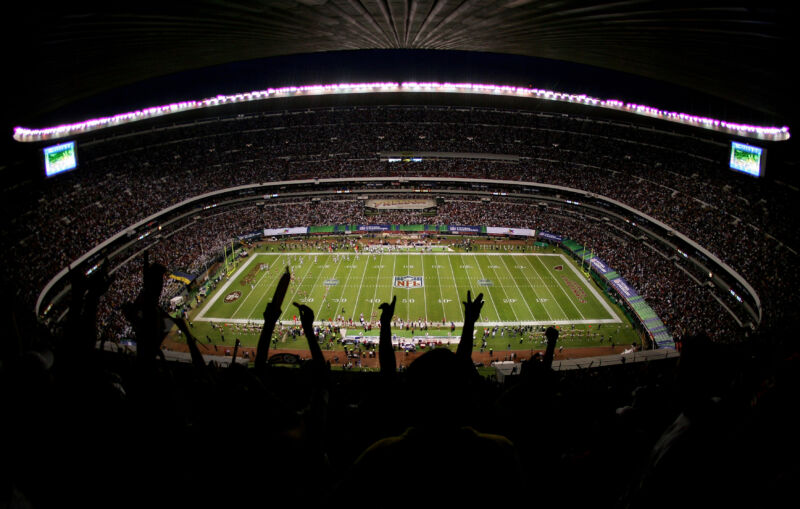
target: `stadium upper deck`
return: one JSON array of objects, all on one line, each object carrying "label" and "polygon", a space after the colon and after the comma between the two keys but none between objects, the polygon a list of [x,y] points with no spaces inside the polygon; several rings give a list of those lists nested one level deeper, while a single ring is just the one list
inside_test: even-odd
[{"label": "stadium upper deck", "polygon": [[[609,197],[654,217],[701,244],[740,273],[762,293],[775,295],[778,301],[790,293],[777,275],[791,266],[797,231],[791,221],[771,222],[772,217],[791,218],[789,191],[769,181],[756,181],[731,173],[725,166],[728,148],[716,133],[645,119],[647,125],[622,122],[617,111],[611,119],[555,112],[456,105],[395,105],[391,104],[264,111],[219,110],[232,115],[216,117],[175,116],[183,122],[147,121],[78,137],[80,168],[76,172],[6,195],[9,216],[22,218],[10,224],[5,236],[15,240],[8,252],[7,274],[29,274],[24,285],[33,296],[51,276],[97,244],[150,215],[195,196],[243,185],[308,178],[348,177],[355,189],[361,177],[458,177],[535,182],[566,187]],[[517,164],[452,159],[400,165],[379,161],[378,152],[413,150],[505,154],[514,154]],[[282,214],[262,217],[260,226],[291,227],[299,216],[288,215],[288,224],[276,224]],[[374,192],[392,185],[384,183],[367,188]],[[242,232],[233,227],[225,233],[229,238]],[[656,130],[652,123],[672,128]],[[743,238],[749,250],[741,250]],[[22,267],[36,266],[33,272]]]}]

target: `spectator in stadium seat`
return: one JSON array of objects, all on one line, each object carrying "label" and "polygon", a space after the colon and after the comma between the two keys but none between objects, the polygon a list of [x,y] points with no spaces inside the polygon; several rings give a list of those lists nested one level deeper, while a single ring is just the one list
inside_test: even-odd
[{"label": "spectator in stadium seat", "polygon": [[679,363],[678,386],[682,412],[664,432],[653,447],[650,457],[641,475],[623,500],[623,507],[668,508],[689,500],[702,505],[749,506],[743,501],[750,493],[747,488],[749,480],[745,474],[752,468],[742,454],[749,446],[737,444],[741,430],[730,424],[742,422],[741,410],[731,398],[732,372],[736,363],[733,358],[729,357],[720,345],[714,345],[706,335],[686,337]]},{"label": "spectator in stadium seat", "polygon": [[[476,388],[477,374],[471,360],[472,330],[483,306],[482,293],[473,301],[468,291],[465,307],[464,331],[456,352],[443,348],[434,349],[417,358],[408,368],[405,395],[413,424],[401,435],[379,440],[366,449],[356,461],[350,476],[354,480],[370,478],[370,482],[360,485],[360,495],[382,506],[394,507],[407,506],[410,500],[396,495],[397,481],[423,468],[436,480],[425,488],[425,503],[440,503],[455,506],[463,504],[474,505],[496,501],[495,490],[474,488],[476,476],[484,486],[517,485],[521,478],[521,467],[513,444],[503,436],[479,432],[467,425],[470,402]],[[382,319],[389,322],[396,298],[389,304],[382,304]],[[503,501],[514,502],[516,489],[503,492]],[[394,370],[394,362],[390,361],[380,369]],[[382,327],[381,334],[390,327]],[[349,485],[344,481],[342,489]]]}]

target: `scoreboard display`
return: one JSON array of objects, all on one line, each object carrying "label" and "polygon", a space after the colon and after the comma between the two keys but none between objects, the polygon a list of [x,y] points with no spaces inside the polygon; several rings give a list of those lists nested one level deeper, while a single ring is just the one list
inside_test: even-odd
[{"label": "scoreboard display", "polygon": [[762,148],[734,141],[731,142],[730,161],[730,169],[756,177],[760,177],[764,175],[766,156],[766,150]]},{"label": "scoreboard display", "polygon": [[50,177],[77,168],[77,160],[76,143],[73,141],[68,142],[44,148],[43,151],[44,156],[45,176]]}]

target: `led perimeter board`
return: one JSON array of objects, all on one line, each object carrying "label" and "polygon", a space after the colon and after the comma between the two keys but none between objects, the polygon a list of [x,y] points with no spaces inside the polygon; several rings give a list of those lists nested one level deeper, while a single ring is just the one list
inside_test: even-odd
[{"label": "led perimeter board", "polygon": [[731,169],[757,177],[763,176],[765,167],[766,157],[766,150],[762,148],[734,141],[731,142],[730,165]]},{"label": "led perimeter board", "polygon": [[71,141],[44,148],[43,150],[45,169],[45,173],[48,178],[64,172],[77,168],[77,158],[76,143]]}]

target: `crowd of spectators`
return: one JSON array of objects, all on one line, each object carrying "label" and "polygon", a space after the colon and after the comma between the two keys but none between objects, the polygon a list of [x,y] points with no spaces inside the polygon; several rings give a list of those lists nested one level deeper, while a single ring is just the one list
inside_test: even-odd
[{"label": "crowd of spectators", "polygon": [[700,280],[694,279],[679,267],[681,259],[672,253],[665,255],[628,232],[628,235],[604,224],[599,224],[585,218],[553,213],[543,216],[540,223],[542,227],[566,236],[584,246],[622,275],[625,279],[645,300],[653,309],[676,339],[702,331],[717,342],[733,342],[742,340],[747,330],[741,327],[720,303],[720,296],[714,297],[715,292]]},{"label": "crowd of spectators", "polygon": [[[676,338],[703,331],[713,339],[722,342],[740,340],[745,332],[713,295],[713,289],[704,286],[679,268],[680,259],[672,253],[665,255],[656,252],[634,236],[633,229],[625,234],[582,216],[569,215],[564,211],[554,210],[543,212],[528,204],[517,201],[476,202],[468,198],[447,200],[440,208],[437,216],[424,218],[427,224],[491,224],[544,229],[572,239],[586,246],[623,276],[646,300]],[[177,233],[157,240],[149,249],[150,257],[170,269],[195,274],[203,273],[224,248],[230,249],[230,240],[237,235],[255,230],[273,220],[285,226],[301,226],[315,220],[325,224],[381,222],[386,223],[408,223],[412,221],[397,211],[371,216],[364,216],[360,200],[339,199],[326,202],[291,202],[290,206],[278,204],[237,208],[211,215],[179,227]],[[100,329],[115,339],[131,338],[131,332],[120,310],[122,303],[130,300],[142,283],[137,263],[131,262],[117,269],[115,284],[100,302]],[[171,279],[164,288],[163,305],[184,286]],[[307,248],[323,251],[326,244],[309,241]],[[352,252],[352,244],[340,246]]]},{"label": "crowd of spectators", "polygon": [[381,305],[380,372],[330,371],[313,330],[314,312],[302,305],[297,308],[310,353],[297,369],[280,367],[282,356],[269,357],[270,341],[277,317],[291,304],[283,300],[291,278],[287,271],[263,314],[265,319],[253,367],[232,363],[224,368],[204,358],[187,323],[176,319],[191,349],[192,364],[172,364],[160,358],[164,313],[158,302],[167,268],[147,261],[138,264],[140,285],[121,305],[138,339],[136,353],[108,355],[94,348],[97,301],[113,285],[102,268],[87,277],[75,274],[64,334],[54,336],[17,315],[7,317],[14,326],[3,344],[0,380],[9,443],[4,451],[0,481],[0,506],[20,508],[225,506],[366,504],[398,508],[421,496],[432,505],[535,504],[564,507],[668,508],[689,502],[703,506],[776,507],[793,498],[797,477],[797,413],[793,410],[798,388],[797,344],[775,330],[761,330],[749,343],[719,346],[702,336],[686,337],[678,364],[668,360],[565,372],[550,369],[560,334],[552,327],[545,333],[547,347],[524,362],[522,372],[500,383],[478,376],[472,361],[472,332],[483,303],[481,295],[452,296],[464,301],[465,329],[455,351],[438,347],[417,358],[404,370],[397,370],[398,358],[390,343],[395,301]]},{"label": "crowd of spectators", "polygon": [[[16,281],[19,298],[31,303],[48,279],[87,250],[139,220],[193,196],[238,185],[307,178],[387,176],[445,176],[540,182],[589,191],[623,202],[671,226],[701,244],[745,277],[761,296],[768,319],[782,319],[797,303],[796,281],[800,280],[796,255],[788,247],[798,247],[797,226],[790,211],[794,192],[767,180],[754,180],[725,171],[727,147],[715,140],[588,118],[551,116],[514,111],[405,107],[362,107],[241,116],[231,119],[132,132],[81,142],[81,168],[40,185],[6,191],[3,202],[5,216],[15,218],[4,225],[3,237],[9,240],[2,264],[6,279]],[[217,231],[241,231],[269,227],[364,221],[358,203],[312,203],[299,207],[272,207],[267,215],[254,210],[251,222],[232,218],[228,229],[223,218]],[[368,221],[483,224],[498,223],[520,227],[540,227],[522,205],[494,209],[483,202],[459,212],[446,203],[435,217],[390,213]],[[379,161],[378,153],[388,149],[520,155],[518,164],[461,159],[403,164]],[[189,269],[199,249],[220,242],[209,219],[202,219],[212,230],[208,237],[193,227],[168,244],[186,249],[170,258],[170,264]]]}]

